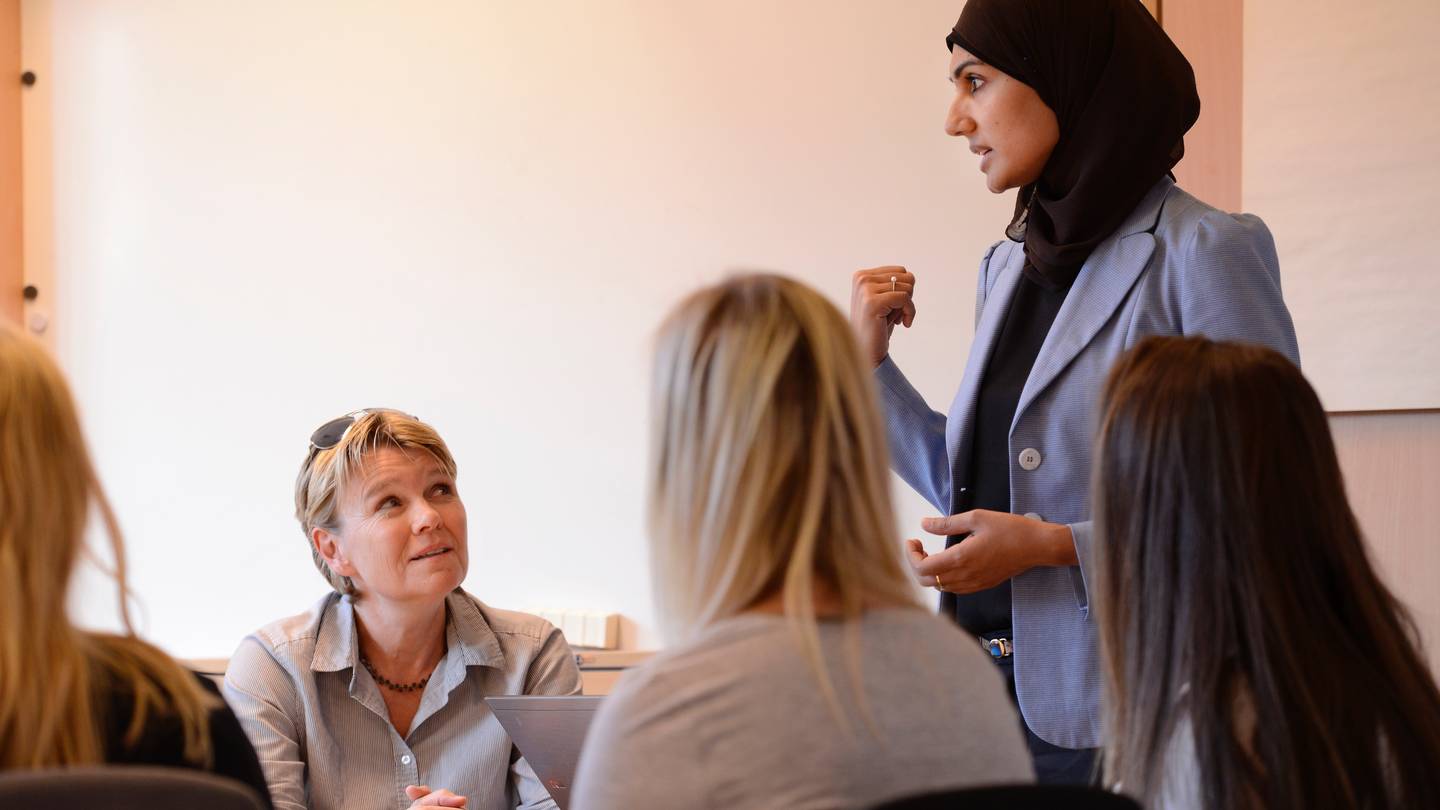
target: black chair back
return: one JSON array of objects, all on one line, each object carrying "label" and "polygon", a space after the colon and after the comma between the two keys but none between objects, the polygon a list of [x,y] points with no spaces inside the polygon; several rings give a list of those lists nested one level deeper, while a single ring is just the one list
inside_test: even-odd
[{"label": "black chair back", "polygon": [[966,789],[914,796],[884,804],[875,810],[1041,810],[1142,810],[1139,804],[1130,798],[1097,788],[1076,786],[1016,785]]},{"label": "black chair back", "polygon": [[234,780],[195,770],[141,766],[106,766],[89,768],[0,771],[0,808],[11,810],[156,810],[265,810],[265,805],[250,787]]}]

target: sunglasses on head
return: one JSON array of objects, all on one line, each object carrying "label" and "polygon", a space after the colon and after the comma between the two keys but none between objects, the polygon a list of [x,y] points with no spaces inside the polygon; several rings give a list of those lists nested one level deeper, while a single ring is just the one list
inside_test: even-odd
[{"label": "sunglasses on head", "polygon": [[[391,411],[401,413],[392,409],[378,408],[356,410],[355,411],[329,421],[323,424],[313,432],[310,438],[310,445],[312,449],[318,451],[331,449],[338,445],[356,421],[369,414]],[[411,419],[419,419],[408,414],[402,414]]]}]

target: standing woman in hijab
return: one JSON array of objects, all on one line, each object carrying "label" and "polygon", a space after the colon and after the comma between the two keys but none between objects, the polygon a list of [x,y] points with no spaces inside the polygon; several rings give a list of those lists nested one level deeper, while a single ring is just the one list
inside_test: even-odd
[{"label": "standing woman in hijab", "polygon": [[1177,188],[1169,172],[1183,154],[1183,136],[1200,114],[1193,73],[1186,60],[1138,0],[970,0],[947,41],[954,92],[945,132],[967,140],[991,193],[1017,190],[1014,218],[980,262],[976,303],[976,330],[959,390],[947,414],[932,410],[887,354],[893,328],[913,324],[915,275],[900,266],[862,270],[853,277],[851,318],[880,386],[895,470],[944,515],[924,521],[924,531],[947,537],[945,550],[927,557],[918,540],[909,541],[911,563],[921,584],[942,590],[941,610],[981,640],[1009,679],[1023,716],[1040,781],[1091,782],[1101,735],[1097,632],[1088,615],[1092,534],[1089,485],[1098,393],[1114,360],[1147,334],[1192,335],[1267,345],[1298,364],[1296,337],[1282,296],[1274,241],[1258,217],[1223,213]]}]

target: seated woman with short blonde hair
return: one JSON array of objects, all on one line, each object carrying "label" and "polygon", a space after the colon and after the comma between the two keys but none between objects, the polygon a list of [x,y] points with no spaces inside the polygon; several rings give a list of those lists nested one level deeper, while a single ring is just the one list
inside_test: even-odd
[{"label": "seated woman with short blonde hair", "polygon": [[[90,459],[72,397],[59,370],[40,344],[0,323],[0,771],[109,764],[158,765],[204,770],[248,784],[270,805],[257,757],[212,682],[188,671],[158,649],[136,637],[131,626],[124,546],[118,525]],[[70,622],[66,608],[75,567],[85,551],[85,525],[93,507],[111,544],[123,634],[98,633],[80,629]]]},{"label": "seated woman with short blonde hair", "polygon": [[701,290],[680,304],[661,328],[653,376],[650,478],[650,545],[655,593],[671,648],[625,676],[601,708],[586,742],[575,783],[574,806],[583,810],[670,808],[865,808],[896,798],[990,782],[1033,780],[1018,718],[999,674],[974,640],[921,606],[902,557],[891,506],[885,441],[872,383],[844,317],[817,293],[799,283],[775,276],[747,276]]},{"label": "seated woman with short blonde hair", "polygon": [[491,608],[460,588],[468,569],[467,516],[456,484],[457,466],[445,442],[429,425],[398,411],[372,408],[329,421],[314,432],[295,486],[295,507],[315,564],[333,590],[306,612],[268,625],[242,641],[228,668],[224,690],[259,752],[278,809],[313,810],[443,806],[488,810],[556,806],[484,701],[485,696],[521,694],[571,695],[580,693],[579,669],[560,631],[538,617]]}]

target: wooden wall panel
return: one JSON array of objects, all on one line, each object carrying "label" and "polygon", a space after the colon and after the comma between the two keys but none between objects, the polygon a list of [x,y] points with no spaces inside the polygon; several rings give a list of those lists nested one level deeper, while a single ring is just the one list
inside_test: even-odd
[{"label": "wooden wall panel", "polygon": [[20,0],[0,0],[0,318],[18,323],[22,317],[23,305],[21,294],[23,283],[23,200],[21,141],[21,45]]},{"label": "wooden wall panel", "polygon": [[[52,124],[54,73],[51,69],[52,21],[55,3],[51,0],[20,0],[22,58],[24,69],[36,73],[37,82],[22,91],[21,114],[23,154],[24,255],[22,260],[24,283],[37,287],[39,298],[25,305],[24,316],[29,333],[54,350],[58,349],[56,322],[57,308],[54,236],[55,214],[53,155],[56,136]],[[75,10],[80,4],[69,4]]]},{"label": "wooden wall panel", "polygon": [[1176,169],[1177,180],[1186,190],[1210,204],[1227,211],[1239,211],[1241,206],[1241,162],[1243,78],[1243,0],[1163,0],[1159,8],[1162,25],[1194,67],[1201,104],[1201,113],[1197,124],[1186,137],[1186,156]]}]

